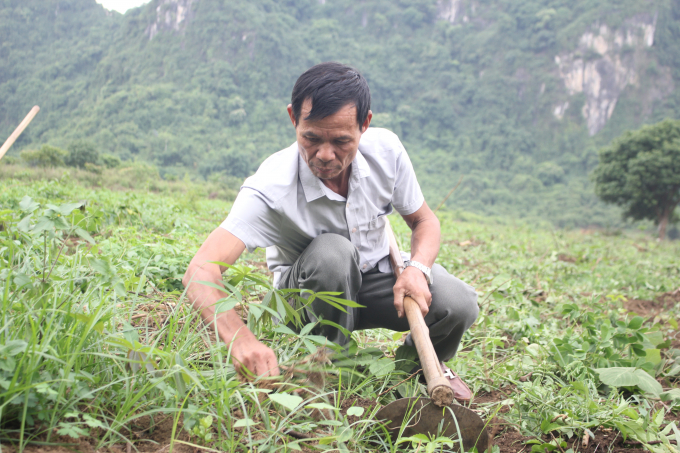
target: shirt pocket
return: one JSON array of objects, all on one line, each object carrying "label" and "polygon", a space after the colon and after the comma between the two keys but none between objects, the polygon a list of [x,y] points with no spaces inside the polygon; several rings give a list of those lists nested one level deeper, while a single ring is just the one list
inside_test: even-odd
[{"label": "shirt pocket", "polygon": [[384,215],[379,215],[369,221],[366,225],[366,246],[372,249],[376,246],[382,243],[385,232],[386,216]]}]

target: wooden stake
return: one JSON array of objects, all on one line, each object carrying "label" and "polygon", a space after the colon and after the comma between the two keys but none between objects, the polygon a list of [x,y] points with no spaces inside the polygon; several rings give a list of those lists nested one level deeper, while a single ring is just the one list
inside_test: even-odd
[{"label": "wooden stake", "polygon": [[[440,408],[452,404],[454,395],[448,379],[444,375],[429,335],[429,331],[419,307],[416,301],[405,295],[403,305],[405,314],[407,318],[411,333],[411,337],[415,345],[420,360],[420,364],[427,383],[427,391],[434,404]],[[399,250],[396,239],[390,225],[389,219],[385,218],[386,222],[385,231],[388,237],[389,255],[395,277],[399,277],[404,268],[404,263]]]},{"label": "wooden stake", "polygon": [[40,110],[39,106],[35,105],[30,111],[19,125],[0,148],[0,159],[2,159],[6,153],[20,135],[37,114]]}]

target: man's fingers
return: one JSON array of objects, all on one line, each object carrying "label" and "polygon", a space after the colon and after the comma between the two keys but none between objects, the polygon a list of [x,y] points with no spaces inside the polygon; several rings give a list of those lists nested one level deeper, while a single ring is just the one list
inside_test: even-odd
[{"label": "man's fingers", "polygon": [[401,318],[404,316],[403,308],[404,292],[402,289],[394,287],[393,291],[394,295],[394,305],[397,312],[398,317]]},{"label": "man's fingers", "polygon": [[273,376],[272,377],[281,375],[280,374],[280,372],[276,359],[272,360],[267,361],[269,372],[269,376]]},{"label": "man's fingers", "polygon": [[424,298],[420,298],[415,301],[418,303],[420,309],[423,316],[424,317],[428,314],[429,310],[429,307]]}]

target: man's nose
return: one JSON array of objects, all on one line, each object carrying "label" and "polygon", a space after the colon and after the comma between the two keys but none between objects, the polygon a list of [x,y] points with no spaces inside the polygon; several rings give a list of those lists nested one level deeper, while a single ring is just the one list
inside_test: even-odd
[{"label": "man's nose", "polygon": [[323,162],[328,163],[332,162],[335,158],[335,153],[331,144],[323,144],[319,149],[317,153],[317,158]]}]

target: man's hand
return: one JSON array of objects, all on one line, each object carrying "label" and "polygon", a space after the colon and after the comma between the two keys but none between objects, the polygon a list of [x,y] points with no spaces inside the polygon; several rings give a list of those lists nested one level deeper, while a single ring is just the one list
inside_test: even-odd
[{"label": "man's hand", "polygon": [[422,313],[423,317],[428,313],[432,298],[425,275],[421,271],[414,267],[409,266],[401,274],[393,288],[394,298],[394,306],[400,319],[405,315],[403,304],[404,304],[404,297],[408,296],[416,301]]},{"label": "man's hand", "polygon": [[235,340],[231,350],[232,362],[238,374],[247,378],[258,377],[271,377],[280,375],[276,356],[273,350],[263,344],[254,337],[240,340]]},{"label": "man's hand", "polygon": [[182,281],[187,290],[187,296],[193,306],[201,315],[205,323],[215,329],[219,337],[231,350],[232,361],[238,373],[245,377],[266,376],[278,376],[279,372],[276,356],[272,350],[257,340],[233,309],[216,315],[215,303],[225,295],[217,288],[198,283],[202,281],[211,282],[218,286],[222,286],[222,273],[226,268],[214,262],[221,262],[231,265],[236,261],[245,248],[245,244],[228,231],[218,227],[208,237],[192,260]]},{"label": "man's hand", "polygon": [[[423,204],[418,210],[411,214],[403,216],[406,223],[412,231],[411,244],[411,259],[419,262],[428,267],[432,268],[439,250],[440,240],[440,225],[438,219],[424,201]],[[432,298],[425,275],[419,269],[409,266],[403,270],[394,287],[394,305],[400,318],[404,316],[403,300],[405,296],[409,296],[417,302],[424,317],[428,313]]]}]

